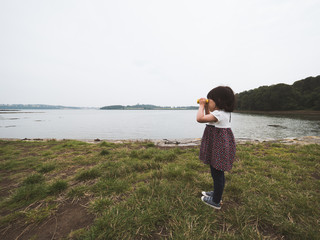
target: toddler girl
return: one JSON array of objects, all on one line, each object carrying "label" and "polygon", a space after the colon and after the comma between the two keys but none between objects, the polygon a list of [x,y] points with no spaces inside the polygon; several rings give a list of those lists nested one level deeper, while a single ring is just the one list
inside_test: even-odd
[{"label": "toddler girl", "polygon": [[211,90],[207,95],[208,101],[204,98],[199,99],[199,109],[197,115],[197,121],[200,123],[207,123],[206,127],[204,131],[201,143],[199,159],[205,163],[210,165],[211,173],[213,180],[213,191],[206,192],[203,190],[201,200],[206,204],[217,209],[221,209],[221,200],[225,184],[225,180],[224,171],[228,171],[231,170],[235,157],[236,149],[235,141],[233,133],[231,129],[231,113],[234,109],[235,105],[235,98],[233,90],[229,87],[220,86]]}]

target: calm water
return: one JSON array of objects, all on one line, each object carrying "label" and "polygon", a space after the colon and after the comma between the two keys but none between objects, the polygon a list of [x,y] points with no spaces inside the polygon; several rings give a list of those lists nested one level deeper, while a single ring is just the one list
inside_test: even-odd
[{"label": "calm water", "polygon": [[[0,112],[0,138],[52,138],[61,139],[65,138],[70,139],[108,139],[112,140],[117,139],[160,139],[201,138],[205,124],[200,124],[195,121],[197,111],[191,110],[182,110],[178,111],[172,110],[154,110],[148,111],[140,110],[113,110],[109,111],[103,110],[22,110],[15,113],[8,113]],[[275,139],[296,137],[313,135],[314,136],[320,136],[320,119],[291,118],[278,116],[273,116],[232,113],[233,126],[232,128],[236,138],[263,139]]]}]

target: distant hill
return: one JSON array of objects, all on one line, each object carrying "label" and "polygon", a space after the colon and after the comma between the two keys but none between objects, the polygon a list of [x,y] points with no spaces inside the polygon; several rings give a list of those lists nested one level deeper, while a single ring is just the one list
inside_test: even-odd
[{"label": "distant hill", "polygon": [[237,104],[237,110],[262,111],[275,111],[298,110],[320,110],[320,75],[316,77],[309,77],[305,79],[294,82],[292,85],[283,84],[283,83],[278,84],[269,86],[262,86],[258,88],[252,90],[246,91],[236,94]]},{"label": "distant hill", "polygon": [[0,109],[5,110],[25,109],[34,109],[34,110],[38,109],[42,110],[43,109],[83,109],[80,107],[71,107],[63,106],[53,105],[35,104],[0,104]]},{"label": "distant hill", "polygon": [[[136,105],[129,105],[125,106],[119,105],[113,105],[107,106],[100,108],[102,110],[194,110],[199,108],[195,106],[177,107],[164,107],[147,104],[138,104]],[[28,110],[34,109],[32,110],[59,109],[97,109],[99,108],[97,108],[74,107],[55,105],[33,104],[0,104],[0,110],[23,110],[30,109]]]},{"label": "distant hill", "polygon": [[105,106],[99,109],[104,110],[195,110],[199,108],[195,106],[177,107],[172,107],[166,106],[164,107],[152,105],[146,104],[139,104],[135,105],[129,105],[125,106],[121,105],[115,105]]}]

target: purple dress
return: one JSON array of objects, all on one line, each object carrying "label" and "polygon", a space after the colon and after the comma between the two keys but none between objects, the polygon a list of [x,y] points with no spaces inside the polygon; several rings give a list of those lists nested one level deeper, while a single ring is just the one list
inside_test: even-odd
[{"label": "purple dress", "polygon": [[[205,164],[209,164],[216,169],[222,171],[231,171],[235,157],[236,151],[236,146],[234,136],[231,127],[222,127],[225,126],[231,125],[231,113],[227,113],[222,111],[214,111],[212,114],[219,120],[214,125],[207,125],[204,131],[203,136],[201,142],[199,159]],[[230,114],[230,118],[225,118],[226,114]],[[229,124],[226,122],[229,121]],[[221,114],[219,113],[224,112]]]}]

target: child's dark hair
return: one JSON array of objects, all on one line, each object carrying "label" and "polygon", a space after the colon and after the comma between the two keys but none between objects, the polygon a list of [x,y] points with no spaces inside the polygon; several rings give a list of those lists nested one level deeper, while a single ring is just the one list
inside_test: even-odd
[{"label": "child's dark hair", "polygon": [[233,91],[230,87],[224,86],[220,86],[213,89],[207,94],[207,98],[213,100],[218,108],[227,112],[233,112],[235,107],[235,96]]}]

